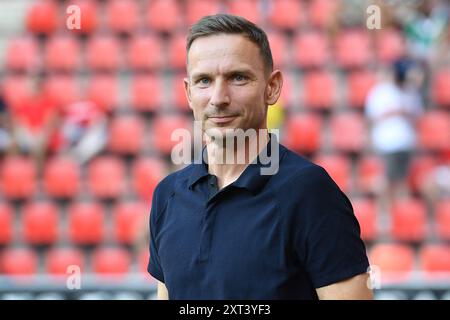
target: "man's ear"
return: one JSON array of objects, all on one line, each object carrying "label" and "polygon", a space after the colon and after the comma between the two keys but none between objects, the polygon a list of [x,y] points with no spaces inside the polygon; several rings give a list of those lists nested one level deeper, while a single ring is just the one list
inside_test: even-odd
[{"label": "man's ear", "polygon": [[189,80],[186,76],[183,80],[184,84],[184,88],[186,97],[189,105],[190,109],[192,109],[191,102],[191,98],[190,87]]},{"label": "man's ear", "polygon": [[280,96],[283,84],[283,78],[282,74],[280,70],[274,70],[270,75],[268,81],[265,97],[265,101],[267,105],[271,105],[275,104]]}]

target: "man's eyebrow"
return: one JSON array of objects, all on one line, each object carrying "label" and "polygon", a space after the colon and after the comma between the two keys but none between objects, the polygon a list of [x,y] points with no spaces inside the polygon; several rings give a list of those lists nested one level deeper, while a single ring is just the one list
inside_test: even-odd
[{"label": "man's eyebrow", "polygon": [[[225,75],[228,76],[236,74],[244,74],[252,76],[256,75],[255,74],[251,69],[247,68],[236,68],[226,72]],[[206,72],[202,72],[196,73],[195,72],[192,74],[192,78],[193,80],[202,78],[207,77],[205,78],[211,77],[211,74],[210,74]]]}]

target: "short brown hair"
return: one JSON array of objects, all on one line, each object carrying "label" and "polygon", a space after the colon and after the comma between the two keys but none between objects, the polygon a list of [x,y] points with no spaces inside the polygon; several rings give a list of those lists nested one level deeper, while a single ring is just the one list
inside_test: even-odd
[{"label": "short brown hair", "polygon": [[228,14],[215,14],[217,15],[205,16],[189,28],[189,33],[187,37],[186,52],[188,53],[191,46],[195,39],[212,35],[224,33],[225,34],[241,34],[257,45],[260,50],[260,52],[265,64],[266,70],[271,71],[273,70],[273,59],[268,39],[266,34],[263,30],[253,23],[241,17]]}]

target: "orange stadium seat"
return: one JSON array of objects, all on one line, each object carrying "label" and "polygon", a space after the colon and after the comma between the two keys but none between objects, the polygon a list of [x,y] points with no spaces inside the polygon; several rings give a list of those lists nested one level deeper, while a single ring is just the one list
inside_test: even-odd
[{"label": "orange stadium seat", "polygon": [[316,152],[320,148],[322,127],[322,118],[314,113],[303,113],[294,115],[288,118],[286,124],[284,144],[291,149],[301,153],[309,153]]},{"label": "orange stadium seat", "polygon": [[78,245],[96,245],[103,241],[105,233],[104,227],[105,223],[105,217],[104,208],[99,203],[91,202],[79,202],[71,205],[68,210],[68,234],[71,242]]},{"label": "orange stadium seat", "polygon": [[450,141],[449,137],[450,129],[450,117],[449,113],[442,111],[437,110],[433,110],[426,113],[421,117],[418,124],[419,138],[419,142],[422,148],[427,150],[438,151],[445,151],[450,150]]},{"label": "orange stadium seat", "polygon": [[60,247],[56,248],[53,248],[45,253],[45,269],[48,274],[55,275],[67,275],[69,270],[70,272],[69,266],[75,266],[79,267],[81,271],[84,271],[85,259],[82,251],[76,248],[64,247]]},{"label": "orange stadium seat", "polygon": [[112,35],[97,35],[92,37],[88,40],[87,47],[86,56],[87,66],[92,69],[96,71],[101,70],[112,71],[116,71],[120,67],[121,61],[121,45],[118,39]]},{"label": "orange stadium seat", "polygon": [[450,69],[448,68],[446,69],[438,70],[433,76],[432,82],[431,93],[434,100],[436,104],[444,106],[450,107],[450,90],[447,89],[450,87]]},{"label": "orange stadium seat", "polygon": [[327,63],[329,58],[329,54],[330,50],[328,40],[326,34],[318,31],[308,31],[296,34],[294,45],[295,59],[296,63],[301,67],[305,68],[312,67],[318,67],[322,66]]},{"label": "orange stadium seat", "polygon": [[137,74],[132,78],[131,87],[131,103],[132,107],[138,111],[144,112],[149,111],[155,112],[162,106],[163,102],[163,81],[162,76],[155,74]]},{"label": "orange stadium seat", "polygon": [[297,30],[302,22],[302,14],[303,10],[301,1],[291,0],[272,0],[268,3],[270,4],[269,9],[268,16],[270,24],[274,27],[282,29]]},{"label": "orange stadium seat", "polygon": [[312,71],[305,74],[304,81],[304,102],[306,107],[308,108],[324,110],[329,109],[334,105],[336,98],[336,82],[331,73],[324,70],[320,71]]},{"label": "orange stadium seat", "polygon": [[271,49],[272,53],[272,57],[275,68],[283,66],[287,63],[287,58],[286,54],[288,50],[287,48],[288,46],[287,40],[284,34],[280,32],[274,30],[267,32],[267,35]]},{"label": "orange stadium seat", "polygon": [[326,155],[320,155],[316,157],[314,162],[321,166],[328,172],[331,177],[341,189],[344,193],[350,191],[351,183],[351,165],[349,160],[347,157],[337,154],[328,154]]},{"label": "orange stadium seat", "polygon": [[179,129],[185,129],[190,130],[191,126],[191,123],[186,117],[178,115],[161,115],[154,119],[152,129],[153,146],[155,150],[159,152],[164,155],[169,155],[171,152],[173,147],[179,143],[179,141],[171,141],[171,136],[174,130]]},{"label": "orange stadium seat", "polygon": [[6,49],[4,66],[6,70],[21,71],[33,71],[37,67],[40,60],[40,54],[39,50],[38,45],[35,38],[28,36],[23,36],[21,37],[13,38],[9,41]]},{"label": "orange stadium seat", "polygon": [[153,0],[155,1],[150,1],[146,11],[146,18],[147,24],[150,30],[154,30],[160,32],[170,32],[174,31],[183,24],[183,20],[182,11],[179,6],[179,2],[175,0]]},{"label": "orange stadium seat", "polygon": [[437,159],[431,155],[419,155],[412,158],[410,168],[409,167],[408,183],[413,192],[419,192],[422,190],[422,186],[423,182],[427,179],[427,177],[434,169],[438,164]]},{"label": "orange stadium seat", "polygon": [[106,19],[108,28],[113,31],[119,33],[132,33],[137,27],[139,23],[139,8],[138,3],[134,0],[112,0],[106,2]]},{"label": "orange stadium seat", "polygon": [[201,17],[216,14],[220,12],[220,2],[216,0],[185,0],[186,12],[187,21],[188,25],[191,25],[198,21]]},{"label": "orange stadium seat", "polygon": [[447,244],[425,244],[420,248],[419,254],[421,265],[421,269],[429,273],[446,273],[446,277],[448,278],[450,271],[450,246]]},{"label": "orange stadium seat", "polygon": [[80,180],[80,168],[76,161],[67,157],[55,157],[47,161],[44,170],[44,179],[43,183],[46,191],[51,197],[58,198],[71,198],[75,197],[79,190],[81,181]]},{"label": "orange stadium seat", "polygon": [[[94,33],[100,23],[99,15],[100,9],[97,0],[69,0],[66,4],[66,8],[73,5],[77,6],[79,8],[80,18],[80,24],[79,28],[76,28],[70,31],[82,34],[87,35]],[[71,15],[75,12],[71,11]],[[62,27],[66,28],[66,24]]]},{"label": "orange stadium seat", "polygon": [[444,240],[450,240],[450,200],[446,199],[448,200],[440,200],[440,201],[436,203],[435,222],[436,226],[436,230],[438,237]]},{"label": "orange stadium seat", "polygon": [[139,117],[132,115],[125,115],[123,116],[117,116],[110,122],[109,141],[109,150],[114,153],[126,155],[136,155],[141,149],[145,132],[145,125],[143,120]]},{"label": "orange stadium seat", "polygon": [[391,234],[394,239],[402,241],[407,241],[416,242],[423,241],[427,235],[427,217],[426,208],[423,202],[418,199],[404,199],[395,201],[391,207],[391,216],[392,220],[391,225]]},{"label": "orange stadium seat", "polygon": [[386,174],[385,167],[384,163],[381,158],[375,155],[363,155],[363,157],[358,161],[357,166],[357,170],[356,181],[358,190],[368,193],[378,193],[381,189],[383,185],[384,178]]},{"label": "orange stadium seat", "polygon": [[336,38],[336,52],[335,50],[337,64],[343,68],[361,67],[366,65],[372,60],[372,50],[369,35],[364,29],[351,29],[349,30],[343,30],[342,33],[338,34]]},{"label": "orange stadium seat", "polygon": [[243,17],[252,22],[256,24],[260,24],[262,22],[262,18],[260,10],[260,4],[259,0],[228,0],[226,3],[227,7],[227,11],[231,14],[236,15]]},{"label": "orange stadium seat", "polygon": [[121,275],[125,274],[129,271],[131,263],[131,258],[130,253],[126,250],[121,248],[115,247],[103,247],[97,249],[93,252],[92,261],[93,271],[98,274],[110,274]]},{"label": "orange stadium seat", "polygon": [[55,243],[59,237],[59,231],[58,227],[60,222],[58,209],[56,205],[51,202],[43,201],[39,201],[37,202],[32,202],[24,206],[22,216],[23,235],[26,242],[31,245],[49,245]]},{"label": "orange stadium seat", "polygon": [[62,111],[69,105],[80,100],[81,100],[81,88],[78,79],[75,75],[65,74],[53,74],[48,76],[44,83],[44,90],[48,95],[50,99],[55,102]]},{"label": "orange stadium seat", "polygon": [[112,111],[118,104],[118,84],[117,79],[114,75],[98,74],[94,74],[90,80],[89,86],[87,90],[87,97],[98,106],[102,109],[106,111]]},{"label": "orange stadium seat", "polygon": [[147,202],[151,201],[154,189],[155,189],[157,184],[161,181],[166,174],[167,173],[167,169],[164,162],[158,159],[154,158],[138,158],[132,165],[131,171],[132,181],[132,186],[134,191],[142,200]]},{"label": "orange stadium seat", "polygon": [[153,34],[139,34],[132,37],[126,48],[126,55],[127,59],[128,67],[136,71],[142,70],[147,71],[162,68],[164,61],[164,57],[161,40],[160,41],[159,37]]},{"label": "orange stadium seat", "polygon": [[362,240],[367,241],[372,241],[376,240],[378,236],[377,219],[377,207],[374,200],[367,198],[358,198],[352,200],[352,203],[355,215],[357,218],[360,225],[361,231],[361,236]]},{"label": "orange stadium seat", "polygon": [[179,110],[183,112],[190,111],[188,101],[185,92],[183,79],[186,77],[186,73],[178,73],[172,77],[172,84],[171,88],[173,88],[174,92],[174,93],[171,97],[171,102],[169,102],[173,105]]},{"label": "orange stadium seat", "polygon": [[378,60],[383,63],[390,63],[403,56],[405,52],[405,40],[403,37],[402,33],[394,29],[384,29],[376,34],[376,38],[375,48]]},{"label": "orange stadium seat", "polygon": [[8,275],[32,275],[36,273],[38,268],[38,258],[37,253],[28,248],[22,247],[20,248],[7,248],[1,253],[0,258],[0,273]]},{"label": "orange stadium seat", "polygon": [[366,144],[367,138],[366,139],[365,120],[361,114],[354,112],[342,112],[334,115],[331,119],[331,142],[334,149],[338,151],[349,152],[362,152]]},{"label": "orange stadium seat", "polygon": [[37,34],[49,34],[54,32],[57,28],[59,23],[58,10],[58,3],[54,0],[43,0],[39,1],[35,1],[30,7],[26,15],[26,24],[28,31]]},{"label": "orange stadium seat", "polygon": [[12,241],[14,233],[13,227],[14,219],[14,215],[13,210],[10,205],[6,202],[0,202],[0,245],[4,245],[8,244]]},{"label": "orange stadium seat", "polygon": [[321,28],[325,28],[333,24],[333,20],[336,16],[336,12],[338,9],[338,2],[333,0],[314,0],[310,2],[309,7],[308,14],[311,24],[316,27]]},{"label": "orange stadium seat", "polygon": [[126,184],[125,166],[120,158],[113,156],[100,156],[91,161],[88,166],[88,184],[91,194],[102,199],[112,199],[120,197],[125,190]]},{"label": "orange stadium seat", "polygon": [[176,69],[184,69],[186,65],[186,36],[181,33],[176,33],[171,36],[169,40],[168,45],[169,50],[168,55],[169,68]]},{"label": "orange stadium seat", "polygon": [[350,106],[361,109],[364,108],[367,95],[371,88],[375,85],[376,79],[375,74],[368,70],[359,70],[350,72],[347,79],[347,98]]},{"label": "orange stadium seat", "polygon": [[81,47],[79,42],[76,37],[69,35],[56,35],[50,38],[49,39],[45,46],[44,57],[44,63],[46,68],[51,71],[74,71],[78,69],[80,65]]},{"label": "orange stadium seat", "polygon": [[25,157],[11,156],[4,159],[1,172],[1,178],[2,192],[5,197],[16,200],[28,198],[32,196],[36,190],[37,176],[36,166],[32,159]]},{"label": "orange stadium seat", "polygon": [[145,229],[148,223],[148,217],[150,213],[150,207],[141,202],[133,201],[128,201],[126,202],[121,202],[116,205],[113,210],[114,232],[116,241],[125,244],[133,244],[138,242],[145,233]]},{"label": "orange stadium seat", "polygon": [[380,268],[382,280],[399,281],[408,279],[415,266],[415,257],[414,250],[408,245],[392,243],[378,243],[372,247],[369,253],[369,260],[371,265],[375,265]]}]

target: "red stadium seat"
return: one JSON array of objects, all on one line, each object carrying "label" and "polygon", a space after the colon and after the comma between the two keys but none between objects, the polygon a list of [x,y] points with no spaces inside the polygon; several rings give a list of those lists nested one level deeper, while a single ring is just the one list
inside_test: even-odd
[{"label": "red stadium seat", "polygon": [[55,275],[63,275],[67,276],[68,272],[72,271],[68,268],[71,266],[75,266],[80,268],[80,271],[84,271],[85,260],[82,251],[78,249],[74,248],[64,248],[53,248],[46,252],[45,257],[45,269],[48,274]]},{"label": "red stadium seat", "polygon": [[380,268],[382,280],[391,281],[401,281],[406,280],[410,277],[415,265],[415,259],[414,250],[408,245],[390,243],[380,243],[374,245],[370,251],[369,256],[370,264]]},{"label": "red stadium seat", "polygon": [[[98,13],[99,13],[98,2],[95,0],[71,0],[65,4],[65,8],[70,8],[71,6],[75,6],[79,8],[79,18],[80,24],[79,28],[74,28],[71,24],[69,28],[70,31],[82,34],[89,35],[94,32],[97,28],[99,24],[99,20]],[[70,17],[77,13],[78,11],[70,11],[70,13],[66,13],[67,17]],[[66,21],[64,28],[67,28],[67,22],[70,21]]]},{"label": "red stadium seat", "polygon": [[15,200],[28,198],[32,196],[36,189],[36,165],[30,158],[13,156],[4,159],[2,167],[1,176],[2,191],[3,195],[10,199],[14,199]]},{"label": "red stadium seat", "polygon": [[313,67],[323,66],[327,62],[329,58],[329,54],[330,50],[328,40],[326,34],[316,31],[306,31],[298,34],[295,39],[294,45],[295,51],[295,55],[294,59],[299,66],[304,68]]},{"label": "red stadium seat", "polygon": [[44,173],[44,186],[47,193],[54,198],[73,198],[78,192],[80,185],[80,169],[76,161],[72,159],[64,157],[59,157],[48,160],[45,166]]},{"label": "red stadium seat", "polygon": [[331,142],[334,149],[338,151],[349,152],[363,152],[367,139],[366,137],[365,122],[363,116],[355,112],[344,112],[333,115],[331,119]]},{"label": "red stadium seat", "polygon": [[131,69],[136,70],[151,70],[158,69],[162,67],[164,62],[164,56],[161,42],[159,38],[155,35],[151,34],[141,34],[135,36],[131,38],[129,43],[127,47],[127,57],[128,65]]},{"label": "red stadium seat", "polygon": [[445,69],[439,70],[433,75],[432,86],[431,90],[432,96],[436,104],[444,106],[450,107],[450,90],[447,89],[450,87],[450,69],[449,68]]},{"label": "red stadium seat", "polygon": [[161,32],[171,32],[176,30],[179,26],[183,24],[183,19],[182,12],[179,6],[179,2],[175,0],[155,0],[149,2],[146,13],[147,24],[150,30],[153,30]]},{"label": "red stadium seat", "polygon": [[6,49],[5,60],[4,65],[6,70],[21,71],[30,71],[34,70],[37,66],[40,58],[39,54],[38,45],[35,39],[28,36],[13,38],[10,40]]},{"label": "red stadium seat", "polygon": [[427,232],[427,225],[426,208],[423,202],[417,199],[404,199],[395,201],[391,208],[391,216],[392,220],[391,225],[391,234],[394,239],[402,241],[408,241],[415,242],[422,241],[426,238]]},{"label": "red stadium seat", "polygon": [[153,134],[152,133],[153,143],[154,149],[164,155],[169,155],[171,152],[173,147],[179,143],[179,141],[171,141],[171,136],[174,131],[178,129],[185,129],[190,130],[191,126],[191,123],[186,117],[177,115],[161,115],[154,119],[152,128]]},{"label": "red stadium seat", "polygon": [[336,98],[336,84],[334,79],[331,73],[324,71],[311,71],[306,74],[304,78],[304,102],[306,107],[308,108],[324,110],[329,109],[334,105]]},{"label": "red stadium seat", "polygon": [[125,165],[118,157],[110,156],[102,156],[90,161],[88,168],[88,184],[90,192],[96,197],[103,199],[111,199],[120,197],[125,190],[126,184]]},{"label": "red stadium seat", "polygon": [[153,74],[149,75],[144,75],[138,74],[132,79],[131,88],[131,105],[138,111],[144,112],[147,111],[157,111],[163,104],[163,88],[162,77]]},{"label": "red stadium seat", "polygon": [[60,110],[64,110],[67,106],[77,101],[81,100],[81,88],[77,78],[75,76],[71,75],[54,74],[49,76],[46,80],[44,84],[44,91],[48,94],[49,98],[57,104]]},{"label": "red stadium seat", "polygon": [[436,111],[430,111],[424,114],[419,121],[418,126],[419,136],[419,140],[421,147],[427,150],[438,151],[445,151],[450,150],[450,141],[449,137],[450,129],[450,117],[449,113],[442,111],[434,110]]},{"label": "red stadium seat", "polygon": [[336,57],[338,65],[344,68],[361,67],[367,65],[371,61],[372,57],[372,50],[369,35],[365,30],[361,29],[352,29],[350,30],[345,30],[337,36],[336,41]]},{"label": "red stadium seat", "polygon": [[13,226],[14,220],[14,216],[13,211],[9,204],[8,204],[4,202],[0,202],[0,245],[4,245],[8,244],[12,241],[14,233]]},{"label": "red stadium seat", "polygon": [[111,35],[100,35],[92,37],[88,40],[87,47],[86,58],[88,67],[94,70],[98,70],[115,71],[120,67],[121,61],[121,51],[120,44],[117,38]]},{"label": "red stadium seat", "polygon": [[131,263],[131,258],[129,253],[127,250],[120,248],[114,248],[99,248],[94,251],[92,259],[93,271],[98,274],[108,275],[109,274],[120,275],[124,275],[129,271]]},{"label": "red stadium seat", "polygon": [[142,249],[138,254],[138,258],[137,256],[139,271],[142,273],[147,273],[147,269],[150,255],[148,248],[144,248],[146,249]]},{"label": "red stadium seat", "polygon": [[231,14],[243,17],[252,22],[258,25],[260,24],[262,19],[260,9],[260,5],[259,0],[230,0],[226,2],[228,12]]},{"label": "red stadium seat", "polygon": [[36,253],[32,250],[27,248],[7,248],[1,253],[0,258],[0,273],[7,275],[32,275],[36,273],[38,268],[38,257]]},{"label": "red stadium seat", "polygon": [[40,1],[35,1],[31,6],[27,13],[26,18],[26,25],[28,30],[33,33],[40,34],[49,34],[54,32],[58,26],[59,21],[58,12],[58,6],[56,1],[52,0],[42,0]]},{"label": "red stadium seat", "polygon": [[419,254],[421,265],[422,270],[428,273],[445,273],[446,278],[448,279],[450,272],[450,246],[445,244],[426,244],[421,247]]},{"label": "red stadium seat", "polygon": [[113,119],[110,124],[109,141],[109,150],[115,153],[126,155],[133,155],[138,153],[141,149],[145,132],[145,125],[142,119],[133,115],[126,115],[124,116],[118,116]]},{"label": "red stadium seat", "polygon": [[271,0],[268,15],[269,21],[272,26],[282,29],[295,30],[299,28],[302,21],[302,13],[303,9],[300,1],[292,0]]},{"label": "red stadium seat", "polygon": [[135,30],[138,25],[139,21],[139,9],[138,2],[131,0],[111,0],[106,3],[106,19],[108,28],[113,31],[119,33],[131,33]]},{"label": "red stadium seat", "polygon": [[68,223],[69,238],[71,242],[78,245],[96,245],[103,241],[104,235],[105,215],[103,207],[99,203],[85,202],[73,203],[69,208]]},{"label": "red stadium seat", "polygon": [[435,219],[436,227],[436,232],[439,238],[445,240],[450,240],[450,200],[446,199],[448,200],[443,200],[439,201],[436,205]]},{"label": "red stadium seat", "polygon": [[2,91],[4,100],[8,106],[12,110],[19,106],[21,104],[29,97],[30,91],[29,91],[31,79],[25,75],[19,75],[6,75],[4,76],[2,85],[0,87]]},{"label": "red stadium seat", "polygon": [[364,108],[366,100],[367,95],[371,88],[375,85],[376,79],[375,75],[373,72],[366,70],[362,70],[360,71],[353,71],[349,73],[348,77],[347,92],[347,96],[350,106],[357,108]]},{"label": "red stadium seat", "polygon": [[322,118],[316,114],[308,113],[294,115],[287,119],[284,143],[287,147],[301,153],[311,153],[319,150],[321,142],[322,122]]},{"label": "red stadium seat", "polygon": [[403,56],[405,51],[405,40],[403,37],[402,33],[394,29],[386,29],[377,33],[376,42],[376,52],[378,60],[383,63],[390,63]]},{"label": "red stadium seat", "polygon": [[173,69],[184,69],[186,65],[186,35],[179,33],[171,35],[168,45],[169,47],[168,57],[169,61],[169,67]]},{"label": "red stadium seat", "polygon": [[361,236],[362,240],[367,241],[372,241],[376,240],[378,236],[377,217],[377,207],[374,201],[370,199],[358,198],[360,199],[354,199],[352,202],[354,213],[357,218],[360,225],[361,231]]},{"label": "red stadium seat", "polygon": [[357,181],[356,181],[358,190],[369,193],[378,194],[382,189],[384,184],[384,180],[386,175],[386,171],[384,163],[382,159],[377,156],[373,155],[364,155],[358,163],[357,168]]},{"label": "red stadium seat", "polygon": [[267,33],[268,40],[271,48],[274,67],[279,67],[285,65],[287,62],[286,52],[288,51],[288,45],[286,37],[280,32],[275,31],[271,31]]},{"label": "red stadium seat", "polygon": [[58,35],[50,38],[46,44],[45,48],[44,61],[46,68],[50,70],[63,71],[74,71],[78,69],[80,63],[80,59],[81,51],[80,44],[76,38],[70,35]]},{"label": "red stadium seat", "polygon": [[328,172],[331,177],[341,189],[344,193],[350,191],[351,183],[351,168],[349,160],[347,157],[335,154],[329,155],[320,155],[316,157],[314,162],[321,166]]},{"label": "red stadium seat", "polygon": [[199,20],[204,16],[212,15],[216,14],[220,12],[220,5],[219,1],[215,0],[186,0],[185,4],[186,6],[186,11],[187,21],[188,25],[192,25]]},{"label": "red stadium seat", "polygon": [[59,237],[59,232],[58,228],[59,224],[59,215],[57,206],[50,202],[33,202],[26,205],[23,209],[22,219],[23,235],[26,242],[32,245],[49,245],[55,243]]},{"label": "red stadium seat", "polygon": [[133,202],[129,201],[119,203],[113,208],[114,231],[116,241],[125,244],[133,244],[139,241],[139,237],[144,234],[148,224],[148,219],[150,212],[150,208],[140,202]]},{"label": "red stadium seat", "polygon": [[338,9],[338,2],[333,0],[315,0],[310,3],[309,8],[309,12],[308,17],[309,15],[310,22],[313,26],[321,28],[325,28],[329,26],[333,23],[333,19],[335,18],[336,14],[335,14]]},{"label": "red stadium seat", "polygon": [[90,79],[90,83],[88,88],[87,97],[98,106],[102,109],[106,111],[112,111],[118,104],[118,87],[117,78],[112,75],[98,74],[100,75],[95,75]]},{"label": "red stadium seat", "polygon": [[439,164],[436,158],[430,155],[419,155],[414,157],[413,156],[409,170],[408,183],[412,191],[417,192],[421,192],[422,190],[423,184],[427,177],[435,168]]},{"label": "red stadium seat", "polygon": [[187,76],[183,72],[172,77],[172,88],[174,88],[174,94],[170,96],[172,100],[171,102],[177,109],[184,112],[190,110],[184,87],[184,81],[183,79]]},{"label": "red stadium seat", "polygon": [[153,158],[140,158],[135,161],[132,166],[132,185],[135,192],[142,200],[147,202],[152,200],[153,192],[157,185],[164,177],[167,173],[167,169],[163,161]]}]

